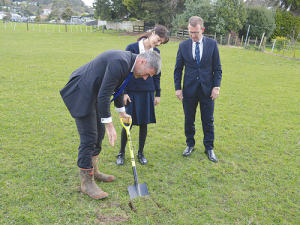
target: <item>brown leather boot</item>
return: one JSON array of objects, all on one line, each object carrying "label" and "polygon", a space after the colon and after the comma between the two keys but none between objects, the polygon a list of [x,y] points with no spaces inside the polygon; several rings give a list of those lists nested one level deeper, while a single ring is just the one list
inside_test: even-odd
[{"label": "brown leather boot", "polygon": [[99,171],[97,165],[98,160],[98,156],[94,156],[93,158],[92,156],[92,163],[94,170],[94,179],[97,180],[105,182],[110,182],[114,180],[116,178],[112,175],[110,175],[104,174],[100,172]]},{"label": "brown leather boot", "polygon": [[94,199],[102,199],[108,197],[108,194],[100,189],[97,185],[94,180],[94,170],[92,169],[85,169],[79,168],[80,170],[81,188],[83,192],[87,194]]}]

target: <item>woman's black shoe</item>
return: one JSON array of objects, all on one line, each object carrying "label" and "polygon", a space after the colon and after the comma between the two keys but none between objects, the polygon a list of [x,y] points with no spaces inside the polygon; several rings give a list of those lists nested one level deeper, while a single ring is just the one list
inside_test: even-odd
[{"label": "woman's black shoe", "polygon": [[143,165],[147,164],[148,161],[147,160],[144,156],[143,151],[142,153],[138,153],[138,158],[140,163]]},{"label": "woman's black shoe", "polygon": [[116,164],[119,165],[123,165],[124,163],[124,159],[125,153],[119,153],[117,157]]}]

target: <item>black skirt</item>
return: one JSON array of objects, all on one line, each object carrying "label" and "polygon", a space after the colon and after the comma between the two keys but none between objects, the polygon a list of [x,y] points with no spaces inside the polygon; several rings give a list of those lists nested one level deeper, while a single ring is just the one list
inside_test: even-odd
[{"label": "black skirt", "polygon": [[132,116],[132,125],[140,125],[145,124],[156,123],[155,113],[154,98],[154,92],[141,92],[129,91],[126,93],[130,96],[131,102],[127,102],[126,111],[126,113]]}]

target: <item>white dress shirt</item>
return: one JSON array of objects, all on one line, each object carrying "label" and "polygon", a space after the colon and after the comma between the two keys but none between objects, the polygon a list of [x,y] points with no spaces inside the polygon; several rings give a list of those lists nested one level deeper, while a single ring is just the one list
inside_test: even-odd
[{"label": "white dress shirt", "polygon": [[[203,48],[203,37],[198,41],[199,43],[200,57],[200,62],[202,58]],[[192,47],[192,53],[194,60],[195,58],[195,54],[196,42],[193,42]]]}]

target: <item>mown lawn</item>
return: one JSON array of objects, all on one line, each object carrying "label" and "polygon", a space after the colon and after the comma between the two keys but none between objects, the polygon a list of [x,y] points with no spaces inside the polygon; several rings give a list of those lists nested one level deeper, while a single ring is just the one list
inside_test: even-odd
[{"label": "mown lawn", "polygon": [[[60,98],[59,91],[66,83],[70,74],[77,68],[96,57],[101,52],[111,49],[124,49],[130,43],[135,41],[137,37],[98,32],[92,33],[77,32],[79,33],[30,30],[7,30],[0,23],[0,78],[1,82],[0,105],[0,224],[115,224],[121,222],[125,224],[300,224],[299,162],[300,152],[300,127],[299,80],[300,62],[259,52],[221,46],[220,51],[223,70],[223,77],[220,95],[216,102],[215,113],[215,129],[216,133],[215,150],[219,163],[212,163],[206,157],[202,143],[202,131],[199,115],[197,119],[196,149],[190,157],[184,158],[181,154],[185,147],[183,106],[175,96],[173,80],[173,71],[179,42],[172,41],[160,47],[163,63],[161,84],[162,90],[161,102],[157,107],[157,124],[149,126],[145,153],[149,162],[145,167],[137,163],[137,169],[140,183],[147,183],[150,196],[136,199],[130,201],[126,186],[134,184],[129,154],[127,150],[125,165],[119,167],[114,164],[119,150],[121,126],[112,105],[114,124],[118,134],[118,140],[114,148],[109,146],[107,137],[104,139],[99,165],[103,172],[114,174],[117,179],[112,183],[98,183],[110,196],[104,200],[94,200],[81,192],[76,162],[79,139],[74,121]],[[138,129],[134,127],[131,132],[135,153],[138,145]]]}]

